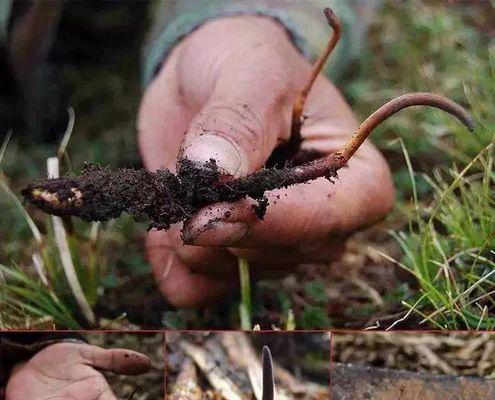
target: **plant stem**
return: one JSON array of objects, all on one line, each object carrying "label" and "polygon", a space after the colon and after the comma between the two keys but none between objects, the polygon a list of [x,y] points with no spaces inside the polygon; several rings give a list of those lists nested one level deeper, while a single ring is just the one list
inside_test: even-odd
[{"label": "plant stem", "polygon": [[241,302],[239,306],[239,311],[241,323],[241,329],[246,330],[251,330],[252,325],[251,320],[251,313],[252,309],[251,296],[250,282],[249,265],[246,259],[240,257],[238,258],[239,270],[240,282],[241,298]]}]

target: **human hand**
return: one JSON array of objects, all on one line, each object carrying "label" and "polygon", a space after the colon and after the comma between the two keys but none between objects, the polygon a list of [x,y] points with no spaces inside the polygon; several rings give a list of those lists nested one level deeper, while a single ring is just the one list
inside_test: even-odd
[{"label": "human hand", "polygon": [[[289,138],[293,102],[309,77],[311,66],[292,44],[285,29],[273,19],[256,16],[237,16],[210,21],[183,39],[168,57],[143,97],[139,114],[139,144],[145,166],[151,170],[166,168],[174,170],[177,159],[185,157],[201,163],[214,157],[223,173],[237,177],[243,176],[262,167],[276,146]],[[186,222],[181,237],[178,225],[166,232],[154,230],[148,234],[147,243],[149,258],[161,291],[175,306],[195,306],[216,300],[233,287],[232,277],[237,271],[236,256],[247,258],[255,274],[279,273],[304,262],[328,261],[340,255],[346,235],[383,217],[392,205],[394,194],[390,172],[384,159],[370,143],[365,143],[339,174],[339,179],[334,185],[324,178],[267,193],[270,204],[263,220],[257,218],[252,209],[253,200],[245,199],[233,204],[220,203],[204,208]],[[301,131],[304,141],[301,148],[327,154],[338,149],[357,126],[353,113],[339,92],[327,78],[319,76],[310,92],[304,111],[306,118]]]},{"label": "human hand", "polygon": [[80,400],[118,400],[100,370],[110,371],[118,374],[133,375],[141,374],[149,369],[150,361],[147,356],[133,351],[122,349],[106,349],[85,344],[67,343],[58,343],[46,347],[27,362],[17,365],[12,372],[6,387],[6,400],[63,400],[67,399]]}]

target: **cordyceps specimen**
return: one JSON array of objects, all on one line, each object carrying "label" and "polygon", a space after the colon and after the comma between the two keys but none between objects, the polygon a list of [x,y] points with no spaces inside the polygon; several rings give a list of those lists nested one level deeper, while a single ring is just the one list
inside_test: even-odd
[{"label": "cordyceps specimen", "polygon": [[274,380],[273,365],[271,353],[268,347],[264,346],[262,350],[262,400],[274,400],[275,387]]},{"label": "cordyceps specimen", "polygon": [[[145,170],[115,169],[87,164],[79,177],[65,177],[35,182],[22,191],[26,199],[48,213],[56,215],[73,215],[88,221],[105,221],[117,217],[125,211],[135,217],[147,216],[151,222],[150,228],[167,229],[173,224],[187,219],[202,207],[221,201],[233,202],[249,196],[258,202],[252,207],[260,219],[264,216],[268,202],[264,192],[306,182],[322,177],[332,180],[376,127],[392,115],[405,108],[413,106],[429,106],[441,109],[458,118],[469,130],[473,130],[473,122],[469,114],[459,105],[444,97],[429,93],[409,93],[391,100],[369,116],[338,151],[298,166],[285,165],[269,168],[264,168],[245,177],[234,179],[228,179],[220,173],[214,159],[200,165],[186,159],[179,160],[177,176],[168,170],[150,172]],[[290,161],[299,148],[302,141],[300,131],[304,121],[303,112],[306,99],[315,80],[340,37],[341,25],[331,9],[325,9],[325,16],[333,30],[333,34],[323,54],[315,63],[308,81],[295,103],[293,110],[291,136],[288,142],[274,151],[286,161]]]}]

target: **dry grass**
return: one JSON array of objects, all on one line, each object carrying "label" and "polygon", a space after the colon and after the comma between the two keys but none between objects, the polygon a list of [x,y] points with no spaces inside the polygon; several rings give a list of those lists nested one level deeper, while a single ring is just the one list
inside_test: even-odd
[{"label": "dry grass", "polygon": [[332,338],[333,348],[333,358],[335,362],[351,363],[419,372],[430,372],[438,374],[457,375],[475,375],[490,378],[495,378],[495,333],[469,333],[465,332],[437,333],[397,332],[389,333],[363,332],[361,333],[335,333]]}]

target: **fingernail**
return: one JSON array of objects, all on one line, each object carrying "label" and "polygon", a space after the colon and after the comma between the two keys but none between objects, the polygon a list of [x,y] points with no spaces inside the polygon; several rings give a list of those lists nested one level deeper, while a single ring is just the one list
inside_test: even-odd
[{"label": "fingernail", "polygon": [[204,163],[211,159],[215,159],[219,168],[223,173],[231,175],[235,177],[246,175],[248,171],[246,165],[245,158],[238,147],[229,140],[213,132],[209,132],[196,138],[190,143],[186,147],[183,152],[183,157],[197,162]]},{"label": "fingernail", "polygon": [[185,228],[182,235],[184,243],[199,246],[233,246],[248,236],[248,225],[244,223],[215,222],[202,227],[201,229],[193,230]]}]

